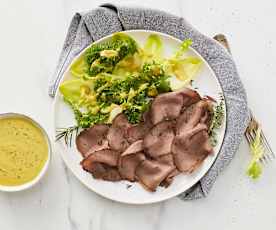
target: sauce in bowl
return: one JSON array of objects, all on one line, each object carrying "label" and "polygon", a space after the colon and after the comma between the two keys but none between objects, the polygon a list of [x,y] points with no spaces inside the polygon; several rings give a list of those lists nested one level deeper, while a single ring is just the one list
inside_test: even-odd
[{"label": "sauce in bowl", "polygon": [[5,186],[17,186],[25,184],[35,179],[39,175],[43,168],[49,157],[49,148],[47,139],[42,131],[29,119],[17,116],[9,116],[7,117],[0,118],[0,185]]}]

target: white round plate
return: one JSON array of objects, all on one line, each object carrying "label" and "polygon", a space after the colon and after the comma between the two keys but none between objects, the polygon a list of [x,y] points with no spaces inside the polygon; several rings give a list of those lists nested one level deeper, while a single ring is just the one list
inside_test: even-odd
[{"label": "white round plate", "polygon": [[[215,160],[222,144],[226,126],[225,121],[218,133],[218,143],[214,150],[214,154],[210,155],[194,173],[186,175],[183,174],[176,177],[173,182],[168,188],[158,187],[157,192],[148,192],[138,183],[132,183],[127,181],[113,182],[109,182],[100,180],[96,180],[88,173],[81,168],[80,163],[82,158],[75,145],[75,141],[73,141],[72,147],[67,147],[62,140],[57,142],[56,146],[67,166],[80,181],[90,189],[98,194],[115,201],[132,204],[145,204],[159,202],[173,197],[185,191],[199,181],[209,169]],[[201,58],[203,62],[202,68],[194,81],[193,86],[198,90],[201,95],[208,95],[218,100],[221,94],[223,94],[222,89],[213,71],[207,63],[194,49],[190,48],[188,52],[189,55]],[[165,56],[169,56],[174,53],[174,51],[178,49],[181,41],[171,36],[157,32],[141,30],[125,31],[142,46],[150,34],[158,34],[163,41]],[[58,91],[54,101],[54,123],[55,128],[67,127],[76,124],[73,113],[69,106],[65,104],[61,95]],[[68,67],[61,82],[69,79],[72,77]],[[98,43],[108,40],[113,35],[110,35],[95,42]],[[80,55],[87,49],[85,49],[78,55]]]}]

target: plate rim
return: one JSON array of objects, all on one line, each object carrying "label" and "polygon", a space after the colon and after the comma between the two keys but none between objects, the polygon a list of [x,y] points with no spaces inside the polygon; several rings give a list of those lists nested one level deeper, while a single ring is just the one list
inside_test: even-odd
[{"label": "plate rim", "polygon": [[[151,204],[160,202],[165,201],[174,197],[176,197],[181,194],[188,190],[193,186],[199,182],[208,172],[211,168],[215,162],[220,153],[225,138],[227,123],[227,108],[226,103],[224,103],[224,111],[225,109],[224,118],[224,129],[222,135],[222,141],[218,149],[217,153],[207,170],[197,179],[189,183],[184,190],[175,192],[165,197],[158,198],[152,199],[148,201],[126,201],[123,199],[110,197],[107,195],[103,194],[96,190],[92,187],[85,181],[74,171],[73,166],[69,160],[68,162],[64,155],[62,146],[55,141],[54,144],[55,149],[57,149],[62,158],[64,162],[66,167],[68,167],[74,176],[86,187],[98,195],[107,199],[121,203],[127,204],[138,205]],[[52,103],[54,133],[56,133],[56,123],[55,125],[56,119],[56,105],[58,100],[58,96],[59,92],[58,91],[59,87],[62,82],[72,63],[84,53],[92,44],[96,44],[101,42],[112,37],[116,33],[120,32],[121,33],[130,33],[140,32],[148,34],[156,34],[176,41],[180,43],[183,41],[171,35],[162,32],[150,30],[140,29],[133,29],[131,30],[119,31],[112,33],[97,40],[84,47],[70,62],[66,68],[58,84],[57,90],[55,94],[53,104]],[[188,48],[193,51],[197,55],[200,57],[212,74],[213,74],[222,94],[223,101],[225,101],[225,94],[218,78],[214,71],[205,58],[191,46]]]}]

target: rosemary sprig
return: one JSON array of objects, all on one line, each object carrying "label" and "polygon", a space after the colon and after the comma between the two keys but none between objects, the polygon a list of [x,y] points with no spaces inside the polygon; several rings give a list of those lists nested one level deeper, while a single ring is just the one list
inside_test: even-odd
[{"label": "rosemary sprig", "polygon": [[75,134],[76,138],[79,132],[79,126],[70,126],[72,127],[64,128],[57,128],[56,130],[56,134],[55,138],[56,137],[55,141],[57,141],[63,138],[64,138],[64,140],[65,144],[70,146],[71,148],[72,142],[72,141],[74,133],[75,131]]},{"label": "rosemary sprig", "polygon": [[210,139],[212,146],[216,146],[217,142],[217,134],[216,130],[220,128],[223,122],[225,110],[224,112],[224,99],[222,95],[221,95],[219,103],[215,106],[212,116],[212,119],[210,127],[208,133],[210,137]]}]

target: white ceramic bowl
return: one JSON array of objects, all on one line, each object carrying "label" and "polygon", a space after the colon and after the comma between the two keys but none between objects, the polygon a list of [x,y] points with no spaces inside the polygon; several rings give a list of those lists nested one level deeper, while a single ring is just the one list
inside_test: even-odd
[{"label": "white ceramic bowl", "polygon": [[4,118],[13,117],[23,118],[30,121],[33,124],[41,131],[45,138],[48,146],[48,156],[47,160],[44,165],[39,174],[32,180],[28,182],[21,185],[15,186],[6,186],[0,185],[0,191],[7,192],[15,192],[25,190],[32,187],[33,186],[38,183],[45,174],[48,168],[50,162],[52,151],[50,140],[45,130],[35,121],[31,118],[25,115],[16,113],[3,113],[5,114],[0,114],[0,119]]}]

